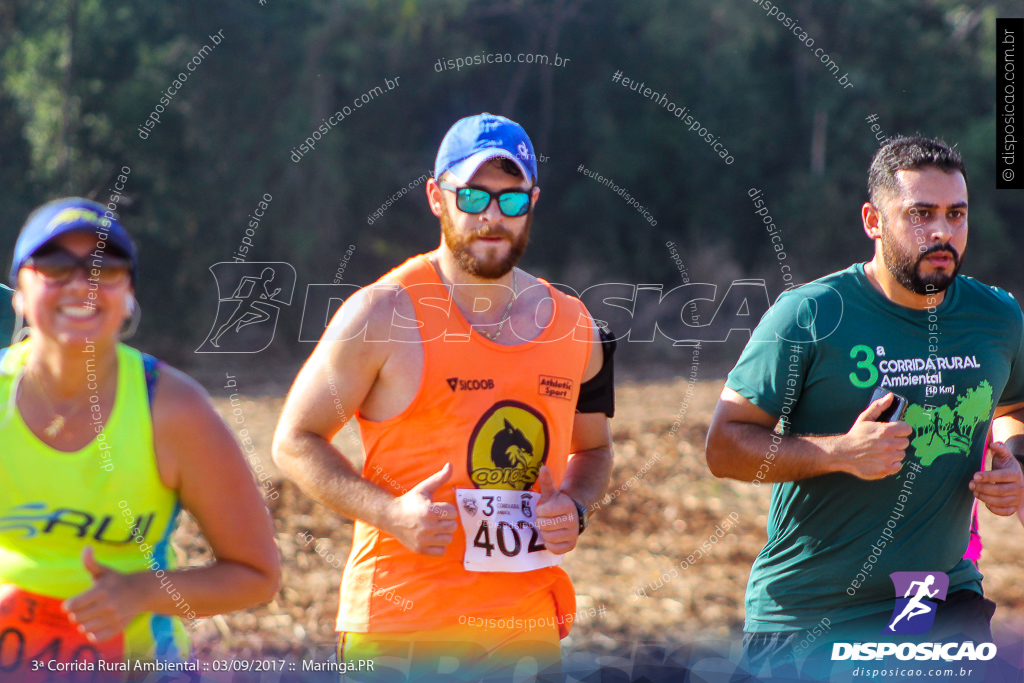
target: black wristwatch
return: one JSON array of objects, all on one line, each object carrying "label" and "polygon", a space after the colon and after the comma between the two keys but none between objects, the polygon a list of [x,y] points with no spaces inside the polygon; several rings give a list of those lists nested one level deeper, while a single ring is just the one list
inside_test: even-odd
[{"label": "black wristwatch", "polygon": [[588,524],[588,520],[587,509],[577,501],[570,497],[576,508],[578,516],[579,525],[578,534],[581,534],[586,528]]}]

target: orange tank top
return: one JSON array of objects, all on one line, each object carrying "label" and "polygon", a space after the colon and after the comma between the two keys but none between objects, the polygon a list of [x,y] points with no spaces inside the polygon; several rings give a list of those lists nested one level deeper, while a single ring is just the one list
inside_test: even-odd
[{"label": "orange tank top", "polygon": [[[418,254],[377,281],[401,285],[412,299],[423,346],[423,367],[419,388],[410,405],[400,414],[383,421],[369,421],[356,411],[365,452],[364,477],[399,496],[449,463],[454,467],[451,479],[433,495],[433,501],[456,504],[456,489],[541,490],[536,481],[541,464],[547,464],[557,485],[565,474],[579,389],[592,348],[592,320],[583,303],[541,281],[555,304],[551,323],[533,340],[513,346],[497,344],[471,329],[426,256]],[[517,573],[466,570],[463,563],[467,539],[461,523],[443,557],[432,557],[412,552],[390,534],[357,520],[350,554],[342,581],[337,630],[359,632],[416,631],[452,625],[471,616],[514,617],[518,606],[534,604],[542,590],[553,595],[558,615],[575,615],[575,596],[570,579],[561,567],[553,566]],[[567,617],[561,629],[565,638],[573,617]]]}]

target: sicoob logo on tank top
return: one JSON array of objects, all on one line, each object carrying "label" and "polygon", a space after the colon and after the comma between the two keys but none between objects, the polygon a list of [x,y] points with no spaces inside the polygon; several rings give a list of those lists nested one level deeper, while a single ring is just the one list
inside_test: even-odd
[{"label": "sicoob logo on tank top", "polygon": [[493,488],[515,490],[526,490],[538,479],[540,466],[546,462],[549,438],[546,420],[537,410],[521,402],[506,400],[494,404],[478,421],[469,440],[467,465],[471,479],[477,488]]}]

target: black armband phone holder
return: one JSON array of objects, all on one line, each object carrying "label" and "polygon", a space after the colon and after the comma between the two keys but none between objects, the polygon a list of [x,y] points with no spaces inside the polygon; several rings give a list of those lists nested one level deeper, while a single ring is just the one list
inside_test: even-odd
[{"label": "black armband phone holder", "polygon": [[604,413],[610,418],[614,416],[614,397],[613,358],[617,343],[613,334],[602,327],[599,327],[603,357],[603,363],[599,372],[592,378],[581,384],[576,410],[581,413]]}]

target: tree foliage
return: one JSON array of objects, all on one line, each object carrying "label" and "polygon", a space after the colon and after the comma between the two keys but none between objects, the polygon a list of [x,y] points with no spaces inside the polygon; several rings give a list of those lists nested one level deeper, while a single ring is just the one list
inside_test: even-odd
[{"label": "tree foliage", "polygon": [[[28,210],[51,197],[75,193],[107,202],[112,180],[123,165],[132,169],[119,212],[142,246],[144,334],[194,346],[206,331],[212,309],[210,264],[230,259],[262,194],[274,197],[254,236],[249,260],[288,261],[299,271],[298,300],[309,282],[329,282],[349,244],[356,246],[344,280],[364,285],[411,254],[437,245],[438,229],[417,186],[370,225],[366,217],[432,167],[439,139],[457,118],[486,110],[523,123],[540,155],[542,195],[525,267],[580,289],[596,282],[679,282],[664,242],[679,244],[690,277],[727,285],[729,277],[763,277],[774,295],[783,288],[776,253],[748,198],[748,189],[761,189],[798,281],[808,281],[871,255],[859,223],[867,166],[878,142],[865,117],[875,115],[884,134],[919,133],[942,137],[962,150],[971,176],[971,240],[965,273],[1022,292],[1019,255],[1024,200],[1019,192],[994,192],[994,17],[1020,14],[1010,3],[942,0],[791,0],[784,6],[854,85],[845,89],[807,46],[755,1],[506,0],[502,2],[386,0],[327,0],[121,3],[110,0],[5,1],[0,7],[0,239],[9,251]],[[684,107],[720,139],[735,160],[730,166],[666,107],[611,80],[618,70]],[[354,110],[296,163],[289,154],[329,116],[396,76],[401,85]],[[225,36],[176,93],[146,140],[137,133],[175,77],[219,29]],[[512,62],[438,70],[438,61],[489,53],[540,54],[571,59],[564,67]],[[654,227],[606,186],[576,171],[580,164],[611,178],[651,211]]]}]

